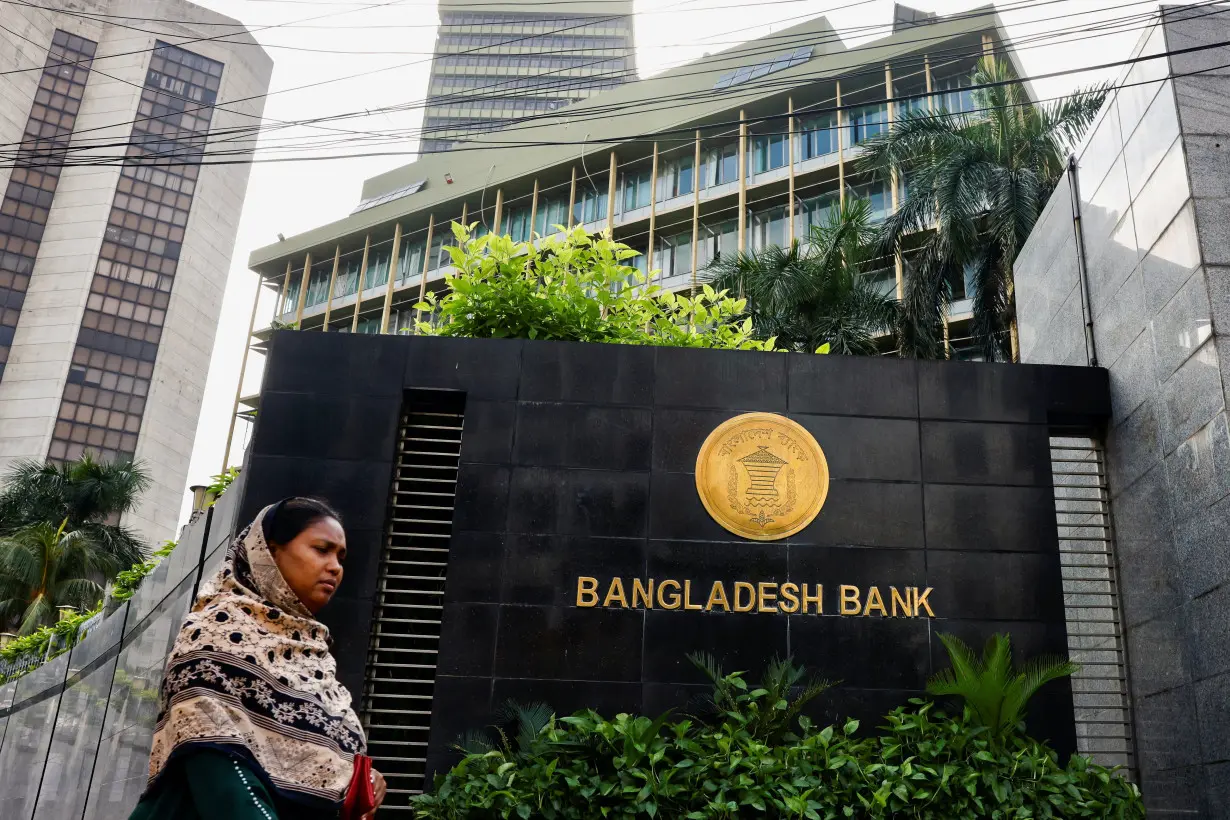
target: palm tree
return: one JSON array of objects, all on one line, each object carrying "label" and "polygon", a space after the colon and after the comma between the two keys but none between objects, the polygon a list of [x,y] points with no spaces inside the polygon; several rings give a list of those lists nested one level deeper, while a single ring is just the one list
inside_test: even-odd
[{"label": "palm tree", "polygon": [[934,358],[942,355],[941,331],[951,298],[950,282],[972,273],[973,335],[987,360],[1010,359],[1008,338],[1013,316],[1012,265],[1066,166],[1067,155],[1095,118],[1108,90],[1105,86],[1084,89],[1047,106],[1034,106],[1008,64],[984,57],[972,77],[977,113],[953,116],[946,111],[909,113],[886,133],[864,142],[863,167],[887,176],[892,171],[909,177],[907,196],[898,211],[887,218],[880,232],[878,252],[887,255],[901,250],[911,257],[911,270],[905,285],[899,352],[904,356]]},{"label": "palm tree", "polygon": [[1024,710],[1030,698],[1046,683],[1074,674],[1080,667],[1064,658],[1043,656],[1029,661],[1019,673],[1012,667],[1010,638],[1003,634],[994,634],[987,642],[980,661],[971,648],[952,635],[939,634],[953,667],[936,674],[926,687],[933,696],[962,696],[975,719],[998,738],[1016,730],[1024,719]]},{"label": "palm tree", "polygon": [[0,539],[0,623],[18,623],[20,635],[29,634],[41,626],[53,624],[57,617],[57,608],[67,606],[82,610],[95,606],[102,599],[103,589],[97,578],[113,576],[122,567],[113,556],[100,549],[86,532],[68,529],[68,520],[57,525],[40,523],[22,529],[10,536]]},{"label": "palm tree", "polygon": [[98,551],[113,558],[120,568],[125,568],[144,560],[148,553],[147,545],[130,530],[118,523],[119,517],[134,508],[140,495],[150,484],[148,474],[141,466],[130,461],[100,462],[87,454],[77,461],[59,464],[26,460],[19,463],[6,475],[0,495],[0,537],[9,536],[42,523],[54,528],[65,520],[67,532],[79,533]]},{"label": "palm tree", "polygon": [[747,314],[752,320],[755,335],[763,340],[775,336],[780,346],[791,350],[811,353],[827,343],[830,352],[845,354],[876,354],[875,338],[891,331],[897,322],[898,309],[894,298],[879,291],[866,276],[874,264],[868,247],[874,233],[870,225],[870,204],[852,198],[832,210],[826,223],[813,226],[805,244],[797,241],[787,248],[772,246],[760,252],[742,253],[710,264],[707,278],[716,290],[727,290],[747,299]]}]

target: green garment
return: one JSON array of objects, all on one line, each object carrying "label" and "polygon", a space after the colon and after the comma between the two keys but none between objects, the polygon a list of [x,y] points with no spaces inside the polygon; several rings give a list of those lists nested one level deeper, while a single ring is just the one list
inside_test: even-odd
[{"label": "green garment", "polygon": [[222,752],[204,748],[173,761],[158,781],[153,791],[144,795],[128,820],[335,820],[337,813],[316,811],[275,798],[261,781],[245,763]]}]

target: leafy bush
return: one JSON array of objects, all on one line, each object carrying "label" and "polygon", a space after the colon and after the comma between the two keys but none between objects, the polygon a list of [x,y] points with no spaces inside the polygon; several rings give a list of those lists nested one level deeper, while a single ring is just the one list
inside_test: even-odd
[{"label": "leafy bush", "polygon": [[240,472],[240,467],[233,466],[226,469],[221,473],[211,477],[211,482],[206,488],[207,497],[213,497],[207,506],[211,506],[218,500],[238,477]]},{"label": "leafy bush", "polygon": [[625,261],[639,254],[607,237],[592,237],[579,227],[563,237],[546,237],[539,247],[494,234],[471,239],[468,228],[452,224],[458,247],[448,247],[456,273],[445,277],[449,290],[443,297],[430,292],[415,308],[434,314],[434,322],[420,321],[417,329],[424,334],[480,338],[521,338],[727,349],[776,350],[775,339],[755,340],[751,319],[742,319],[746,304],[708,286],[693,296],[666,293]]},{"label": "leafy bush", "polygon": [[803,673],[789,664],[775,664],[761,687],[750,688],[739,672],[724,676],[713,668],[714,692],[709,717],[657,718],[620,714],[609,720],[590,710],[550,721],[526,748],[502,747],[467,755],[450,773],[436,776],[434,792],[412,798],[417,817],[433,820],[508,818],[708,818],[919,818],[923,820],[966,818],[1144,818],[1144,809],[1134,785],[1077,755],[1062,766],[1054,750],[1017,733],[998,740],[966,710],[962,717],[948,717],[921,699],[890,712],[879,732],[860,736],[858,721],[819,728],[798,710],[825,688],[821,681],[806,686],[801,697],[786,696],[797,689]]}]

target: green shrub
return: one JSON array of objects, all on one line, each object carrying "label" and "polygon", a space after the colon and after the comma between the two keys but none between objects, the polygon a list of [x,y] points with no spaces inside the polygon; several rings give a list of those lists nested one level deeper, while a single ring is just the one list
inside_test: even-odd
[{"label": "green shrub", "polygon": [[664,292],[633,267],[623,264],[638,253],[606,237],[592,237],[579,227],[562,237],[546,237],[539,247],[491,234],[471,239],[468,228],[452,224],[458,247],[448,247],[456,273],[445,277],[449,290],[443,297],[430,292],[415,308],[434,314],[434,322],[419,321],[418,331],[425,334],[479,338],[516,338],[729,349],[776,350],[775,339],[753,339],[751,320],[742,318],[747,303],[707,286],[692,296]]},{"label": "green shrub", "polygon": [[[854,818],[917,818],[921,820],[954,820],[958,818],[1144,818],[1137,788],[1109,770],[1076,755],[1064,766],[1046,745],[1015,733],[997,740],[967,711],[959,718],[946,716],[921,699],[893,711],[876,733],[858,734],[858,721],[821,728],[797,712],[803,701],[784,694],[798,689],[799,671],[785,663],[762,686],[750,689],[739,673],[716,677],[710,717],[652,718],[623,714],[607,719],[590,710],[549,722],[527,747],[502,747],[468,755],[450,772],[436,777],[433,792],[412,799],[417,817],[432,820],[619,818]],[[825,684],[805,686],[805,698],[815,697]],[[780,682],[794,679],[784,690]]]}]

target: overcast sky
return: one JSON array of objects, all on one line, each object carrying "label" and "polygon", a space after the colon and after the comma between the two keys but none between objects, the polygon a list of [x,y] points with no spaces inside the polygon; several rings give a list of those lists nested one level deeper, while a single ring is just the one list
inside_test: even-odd
[{"label": "overcast sky", "polygon": [[[404,104],[410,110],[361,116],[335,125],[352,130],[418,129],[422,109],[414,105],[425,97],[438,18],[434,1],[387,2],[379,8],[358,0],[198,0],[201,4],[244,22],[273,57],[274,71],[265,113],[268,120],[297,120]],[[381,146],[381,151],[403,151],[408,155],[257,164],[253,166],[230,273],[189,474],[189,484],[204,483],[223,466],[221,460],[257,277],[245,267],[250,250],[274,242],[278,233],[289,236],[345,216],[357,205],[362,179],[411,161],[418,141],[409,138],[402,144]],[[826,15],[850,46],[887,33],[894,4],[888,0],[636,0],[637,67],[644,77],[816,16]],[[999,5],[1011,39],[1022,45],[1018,61],[1028,76],[1080,68],[1127,58],[1143,29],[1139,17],[1156,9],[1156,3],[1115,2],[1111,0],[1006,0]],[[1041,99],[1063,94],[1076,87],[1110,79],[1119,72],[1082,73],[1037,82],[1033,89]],[[299,127],[270,133],[269,146],[329,136],[318,129]],[[948,14],[983,6],[982,2],[929,1],[916,4],[922,10]],[[262,357],[250,356],[243,393],[254,393],[260,384]],[[239,463],[250,425],[239,422],[231,462]],[[272,295],[264,296],[257,325],[267,324],[273,308]],[[345,147],[312,150],[306,155],[345,152]],[[1099,30],[1072,31],[1097,25],[1107,26]],[[1060,29],[1069,33],[1046,38]],[[298,87],[329,81],[304,90]]]}]

